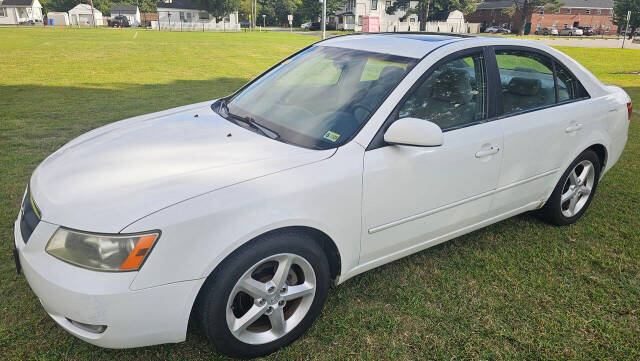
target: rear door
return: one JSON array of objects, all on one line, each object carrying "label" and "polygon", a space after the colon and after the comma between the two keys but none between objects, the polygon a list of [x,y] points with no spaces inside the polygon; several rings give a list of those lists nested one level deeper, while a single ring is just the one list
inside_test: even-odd
[{"label": "rear door", "polygon": [[581,101],[589,98],[582,86],[570,72],[549,55],[538,50],[524,47],[495,47],[496,64],[501,86],[498,109],[501,116],[498,121],[504,133],[504,146],[503,163],[497,192],[493,206],[496,213],[506,212],[542,201],[550,188],[554,186],[559,173],[563,172],[567,157],[574,154],[580,142],[580,135],[586,124],[600,110],[592,108],[595,103]]}]

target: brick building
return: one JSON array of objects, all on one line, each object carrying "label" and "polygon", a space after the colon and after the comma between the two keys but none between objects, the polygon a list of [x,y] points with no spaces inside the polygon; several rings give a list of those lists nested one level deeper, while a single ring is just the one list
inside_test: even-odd
[{"label": "brick building", "polygon": [[[537,29],[545,27],[555,28],[559,30],[567,27],[590,26],[599,32],[606,34],[617,34],[617,27],[613,22],[613,0],[560,0],[563,5],[558,11],[548,11],[543,8],[537,8],[524,24],[525,34],[532,33]],[[485,0],[479,4],[476,11],[466,17],[468,21],[480,23],[487,27],[493,25],[502,25],[517,33],[522,26],[520,14],[517,12],[511,16],[507,15],[505,11],[513,6],[513,0]]]}]

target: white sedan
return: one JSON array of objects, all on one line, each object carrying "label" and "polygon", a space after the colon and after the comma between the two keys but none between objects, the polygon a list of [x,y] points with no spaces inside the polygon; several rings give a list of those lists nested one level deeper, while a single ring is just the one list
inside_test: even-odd
[{"label": "white sedan", "polygon": [[231,356],[250,357],[268,354],[298,339],[320,313],[331,284],[339,284],[362,272],[521,213],[533,210],[555,226],[576,222],[587,210],[601,178],[617,161],[625,146],[631,111],[631,100],[621,88],[601,83],[581,65],[559,51],[538,43],[493,37],[463,37],[396,33],[341,36],[317,43],[295,53],[231,95],[224,98],[127,119],[94,130],[71,141],[42,162],[31,177],[15,227],[16,262],[48,314],[68,332],[92,344],[115,349],[184,341],[190,319],[197,321],[215,348]]}]

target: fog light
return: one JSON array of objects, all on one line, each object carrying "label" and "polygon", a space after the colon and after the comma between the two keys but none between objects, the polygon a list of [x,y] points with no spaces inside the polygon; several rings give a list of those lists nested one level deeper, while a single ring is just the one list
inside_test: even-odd
[{"label": "fog light", "polygon": [[66,318],[70,323],[79,328],[88,332],[98,334],[102,333],[106,330],[107,326],[105,325],[95,325],[87,324],[72,320],[73,319]]}]

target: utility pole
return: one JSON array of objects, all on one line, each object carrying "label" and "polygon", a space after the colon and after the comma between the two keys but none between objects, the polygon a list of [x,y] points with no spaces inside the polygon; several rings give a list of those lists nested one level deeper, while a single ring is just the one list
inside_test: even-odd
[{"label": "utility pole", "polygon": [[428,20],[429,13],[430,7],[430,1],[432,0],[427,0],[426,5],[426,6],[423,16],[424,14],[423,24],[420,25],[420,30],[422,31],[426,31],[426,27]]},{"label": "utility pole", "polygon": [[95,14],[95,10],[93,4],[93,0],[90,0],[90,4],[92,12],[92,21],[94,29],[96,27]]},{"label": "utility pole", "polygon": [[322,34],[322,38],[323,40],[326,39],[326,1],[328,0],[320,0],[322,3],[322,18],[321,22]]},{"label": "utility pole", "polygon": [[627,36],[629,24],[631,13],[631,11],[628,11],[627,13],[626,24],[625,31],[623,39],[622,47],[624,50],[624,46],[625,40]]}]

